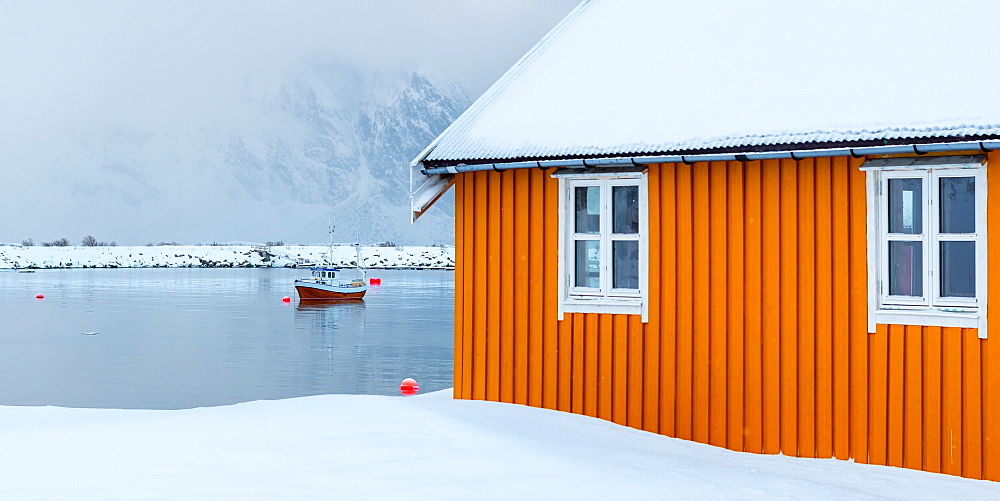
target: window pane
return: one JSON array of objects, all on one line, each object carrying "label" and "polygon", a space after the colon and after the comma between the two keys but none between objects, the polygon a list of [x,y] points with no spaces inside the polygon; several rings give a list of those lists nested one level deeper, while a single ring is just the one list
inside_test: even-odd
[{"label": "window pane", "polygon": [[599,233],[600,217],[600,187],[594,186],[588,187],[575,187],[575,233]]},{"label": "window pane", "polygon": [[889,241],[889,295],[923,297],[922,279],[923,275],[922,266],[922,242],[896,241]]},{"label": "window pane", "polygon": [[950,241],[940,242],[941,262],[941,297],[975,297],[976,282],[975,271],[975,242],[969,241]]},{"label": "window pane", "polygon": [[575,261],[576,275],[575,286],[579,287],[600,288],[600,242],[595,240],[576,240]]},{"label": "window pane", "polygon": [[888,180],[889,190],[889,233],[918,234],[922,233],[922,179],[916,178],[892,178]]},{"label": "window pane", "polygon": [[940,182],[940,216],[942,233],[975,233],[975,177],[941,177]]},{"label": "window pane", "polygon": [[613,241],[613,283],[612,288],[639,289],[639,245],[638,241]]},{"label": "window pane", "polygon": [[639,193],[638,186],[634,185],[630,186],[612,186],[613,215],[613,233],[624,234],[633,234],[638,233],[639,227],[639,202],[638,197]]}]

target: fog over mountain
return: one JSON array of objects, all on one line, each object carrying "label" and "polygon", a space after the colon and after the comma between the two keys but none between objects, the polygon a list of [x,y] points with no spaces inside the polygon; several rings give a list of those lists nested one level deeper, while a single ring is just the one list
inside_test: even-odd
[{"label": "fog over mountain", "polygon": [[473,100],[577,2],[478,2],[416,1],[358,2],[284,2],[96,2],[37,2],[0,6],[0,211],[0,242],[45,241],[65,237],[75,244],[85,235],[122,244],[286,241],[297,243],[325,242],[329,221],[336,226],[335,240],[420,244],[451,243],[454,205],[447,198],[412,226],[408,219],[408,162],[470,104]]},{"label": "fog over mountain", "polygon": [[[106,126],[63,136],[57,156],[40,168],[36,182],[45,189],[5,193],[0,203],[3,212],[14,215],[6,225],[21,232],[12,236],[40,241],[66,235],[72,242],[89,233],[101,240],[131,240],[135,243],[241,241],[325,242],[328,223],[334,223],[338,242],[361,238],[364,242],[447,243],[451,238],[451,206],[445,204],[426,223],[410,225],[408,207],[408,161],[468,106],[469,97],[456,85],[434,84],[420,73],[377,71],[347,63],[318,65],[300,73],[271,95],[246,95],[245,124],[222,126],[208,123],[183,129],[136,125]],[[31,221],[31,228],[18,223]]]}]

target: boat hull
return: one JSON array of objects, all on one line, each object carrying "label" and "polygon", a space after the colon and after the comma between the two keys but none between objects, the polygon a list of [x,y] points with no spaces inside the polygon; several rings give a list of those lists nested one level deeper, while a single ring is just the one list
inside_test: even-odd
[{"label": "boat hull", "polygon": [[368,286],[352,287],[347,287],[333,286],[316,283],[308,283],[296,281],[295,287],[300,299],[337,299],[350,300],[362,299],[367,291]]}]

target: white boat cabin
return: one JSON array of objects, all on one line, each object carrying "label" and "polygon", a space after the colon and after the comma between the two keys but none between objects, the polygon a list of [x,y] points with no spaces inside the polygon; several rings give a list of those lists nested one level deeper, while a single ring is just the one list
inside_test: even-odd
[{"label": "white boat cabin", "polygon": [[325,279],[336,279],[340,271],[339,269],[323,268],[312,268],[312,275],[314,278]]}]

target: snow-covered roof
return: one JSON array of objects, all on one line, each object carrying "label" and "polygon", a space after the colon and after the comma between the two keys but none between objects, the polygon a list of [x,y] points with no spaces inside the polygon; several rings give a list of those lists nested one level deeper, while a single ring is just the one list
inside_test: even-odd
[{"label": "snow-covered roof", "polygon": [[587,0],[574,10],[449,127],[416,161],[443,163],[640,154],[807,143],[836,143],[890,139],[995,136],[1000,133],[1000,32],[979,20],[1000,18],[1000,2],[986,0],[931,1],[846,0],[835,2],[792,0],[731,1],[718,0]]}]

